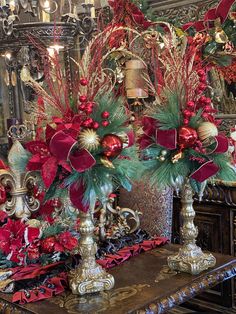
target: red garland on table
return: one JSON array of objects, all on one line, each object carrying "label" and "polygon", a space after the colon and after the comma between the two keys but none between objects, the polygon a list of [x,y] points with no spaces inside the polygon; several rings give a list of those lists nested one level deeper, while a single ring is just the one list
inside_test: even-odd
[{"label": "red garland on table", "polygon": [[[17,303],[23,304],[37,301],[50,298],[55,295],[62,293],[68,286],[67,273],[61,272],[56,276],[54,276],[46,280],[44,284],[40,284],[35,288],[31,290],[21,290],[14,293],[12,298],[12,302]],[[154,237],[150,240],[144,240],[142,243],[126,247],[120,250],[115,254],[108,254],[105,258],[97,260],[98,264],[107,269],[109,269],[124,263],[131,258],[140,254],[151,250],[166,244],[168,241],[168,239],[163,237]],[[9,278],[17,282],[17,281],[36,278],[42,275],[47,273],[51,270],[59,265],[62,265],[62,261],[61,263],[55,263],[51,265],[43,267],[38,265],[31,265],[22,269],[22,268],[9,269],[9,271],[13,271],[13,275]]]},{"label": "red garland on table", "polygon": [[[24,222],[20,220],[11,220],[4,211],[0,211],[2,225],[0,228],[0,240],[1,264],[6,266],[10,264],[24,266],[38,262],[43,261],[45,257],[48,262],[52,262],[54,253],[68,253],[73,251],[77,247],[78,243],[77,237],[74,236],[67,230],[60,228],[58,232],[48,236],[44,236],[46,230],[50,230],[50,226],[55,226],[55,222],[51,225],[47,223],[42,223],[42,226],[34,227],[30,225],[31,223],[41,225],[40,221],[35,219]],[[47,253],[50,256],[46,257]]]}]

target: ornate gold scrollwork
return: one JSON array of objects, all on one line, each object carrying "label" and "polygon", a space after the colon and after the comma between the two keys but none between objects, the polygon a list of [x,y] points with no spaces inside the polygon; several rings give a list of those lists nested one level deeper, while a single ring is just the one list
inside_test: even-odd
[{"label": "ornate gold scrollwork", "polygon": [[0,184],[4,186],[5,188],[9,188],[9,192],[10,196],[5,203],[0,207],[7,212],[10,217],[14,215],[18,218],[29,218],[32,212],[39,210],[40,203],[34,196],[32,192],[33,188],[36,184],[38,177],[38,173],[33,171],[25,172],[22,170],[23,165],[16,165],[17,156],[22,156],[25,152],[19,141],[15,141],[9,153],[8,158],[10,169],[0,169]]}]

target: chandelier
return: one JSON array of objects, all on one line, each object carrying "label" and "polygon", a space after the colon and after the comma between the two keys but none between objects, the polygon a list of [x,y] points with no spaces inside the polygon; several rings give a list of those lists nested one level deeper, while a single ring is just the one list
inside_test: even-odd
[{"label": "chandelier", "polygon": [[2,51],[12,47],[14,48],[16,43],[18,48],[25,45],[28,41],[28,35],[40,38],[45,43],[51,42],[56,37],[60,37],[60,41],[69,46],[73,45],[75,37],[78,35],[82,38],[88,36],[95,28],[96,9],[108,6],[107,1],[105,0],[84,0],[84,2],[73,2],[73,0],[0,0],[0,50]]}]

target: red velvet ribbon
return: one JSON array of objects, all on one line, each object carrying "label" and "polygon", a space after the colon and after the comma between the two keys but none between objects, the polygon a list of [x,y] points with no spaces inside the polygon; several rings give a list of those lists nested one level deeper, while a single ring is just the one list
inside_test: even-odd
[{"label": "red velvet ribbon", "polygon": [[71,165],[75,170],[79,172],[83,172],[95,165],[96,161],[92,155],[91,156],[90,152],[85,149],[77,149],[73,150],[73,148],[77,144],[77,140],[72,137],[71,135],[67,134],[63,131],[59,131],[56,133],[54,135],[51,139],[49,145],[50,150],[54,157],[56,157],[59,161],[62,160],[69,160]]},{"label": "red velvet ribbon", "polygon": [[89,204],[84,202],[84,193],[85,191],[83,183],[75,182],[77,183],[72,184],[69,189],[69,193],[70,199],[73,205],[80,210],[84,212],[88,212],[89,208]]},{"label": "red velvet ribbon", "polygon": [[[67,278],[67,274],[63,272],[54,277],[48,279],[45,284],[38,287],[43,289],[43,293],[41,289],[33,289],[29,291],[29,295],[27,298],[25,290],[18,291],[13,295],[12,302],[17,303],[23,304],[37,301],[50,298],[63,292],[68,285]],[[112,268],[121,264],[133,257],[145,252],[166,244],[168,241],[168,239],[164,237],[157,237],[157,236],[150,240],[144,240],[142,243],[127,247],[125,247],[117,252],[116,254],[111,254],[107,255],[104,259],[97,260],[98,264],[107,269]],[[53,270],[53,268],[60,264],[62,264],[65,262],[60,262],[52,264],[45,266],[41,266],[37,264],[24,267],[17,267],[9,270],[13,270],[13,275],[11,278],[15,281],[30,279],[35,278],[49,271]],[[53,288],[49,288],[47,284],[53,284]]]},{"label": "red velvet ribbon", "polygon": [[191,27],[193,27],[199,32],[203,31],[206,29],[210,28],[210,27],[209,23],[216,20],[218,18],[220,18],[221,23],[224,23],[228,15],[231,8],[235,1],[236,0],[221,0],[216,8],[211,9],[204,14],[204,19],[196,22],[190,22],[184,25],[182,29],[187,30]]},{"label": "red velvet ribbon", "polygon": [[194,179],[199,182],[203,182],[212,176],[214,176],[219,170],[219,166],[214,163],[214,162],[210,160],[199,166],[200,167],[189,176],[193,179]]},{"label": "red velvet ribbon", "polygon": [[116,254],[109,254],[103,259],[97,260],[97,263],[101,265],[102,267],[107,269],[112,268],[119,265],[134,256],[136,256],[142,253],[163,245],[167,243],[168,242],[168,238],[162,237],[154,237],[153,239],[149,240],[144,240],[142,243],[134,245],[129,247],[125,247],[117,252]]},{"label": "red velvet ribbon", "polygon": [[158,127],[158,121],[150,117],[144,117],[142,120],[144,134],[143,135],[139,141],[140,145],[140,147],[142,150],[147,148],[152,145],[154,141],[161,146],[167,149],[172,150],[177,148],[177,131],[176,129],[164,130],[160,130]]}]

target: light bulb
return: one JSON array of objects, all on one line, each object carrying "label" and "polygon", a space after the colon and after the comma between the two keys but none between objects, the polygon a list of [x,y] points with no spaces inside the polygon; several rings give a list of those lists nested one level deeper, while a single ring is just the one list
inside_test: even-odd
[{"label": "light bulb", "polygon": [[49,11],[50,9],[50,5],[49,0],[45,0],[43,6],[44,10]]}]

